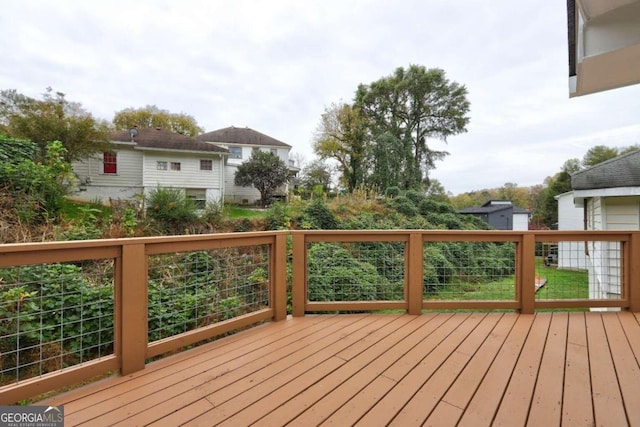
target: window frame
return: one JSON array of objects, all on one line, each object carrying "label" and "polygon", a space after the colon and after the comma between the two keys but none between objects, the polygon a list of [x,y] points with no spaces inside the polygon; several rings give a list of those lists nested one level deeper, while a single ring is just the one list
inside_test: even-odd
[{"label": "window frame", "polygon": [[108,152],[104,151],[103,154],[103,166],[102,170],[103,174],[108,175],[117,175],[117,152]]},{"label": "window frame", "polygon": [[181,162],[170,162],[170,170],[173,171],[180,172],[181,170]]},{"label": "window frame", "polygon": [[[200,159],[200,171],[208,172],[212,172],[213,170],[213,160],[211,159]],[[203,164],[208,165],[208,167],[207,168],[203,168]]]},{"label": "window frame", "polygon": [[228,147],[229,155],[229,159],[242,159],[243,157],[243,151],[242,147]]},{"label": "window frame", "polygon": [[168,169],[168,162],[166,161],[157,161],[156,164],[156,170],[163,171],[167,171]]}]

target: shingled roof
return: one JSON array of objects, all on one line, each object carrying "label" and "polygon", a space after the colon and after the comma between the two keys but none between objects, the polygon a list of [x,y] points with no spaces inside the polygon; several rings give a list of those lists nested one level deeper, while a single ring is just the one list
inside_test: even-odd
[{"label": "shingled roof", "polygon": [[493,200],[487,202],[480,207],[472,207],[459,210],[458,213],[465,214],[484,214],[491,213],[507,209],[512,209],[514,214],[529,214],[530,212],[523,208],[514,205],[510,202],[504,201],[497,201]]},{"label": "shingled roof", "polygon": [[110,140],[116,142],[124,142],[135,143],[136,147],[152,149],[205,152],[222,153],[220,154],[228,153],[228,150],[211,143],[205,142],[170,131],[166,129],[158,128],[141,128],[137,130],[137,135],[132,137],[129,131],[119,131],[113,132],[110,136]]},{"label": "shingled roof", "polygon": [[621,187],[640,187],[640,150],[638,150],[603,162],[584,170],[574,173],[571,178],[572,190],[582,190],[612,188]]},{"label": "shingled roof", "polygon": [[226,128],[221,129],[202,134],[196,137],[199,141],[205,141],[217,143],[225,143],[258,146],[281,147],[291,148],[290,145],[264,134],[247,127],[244,128],[231,126]]}]

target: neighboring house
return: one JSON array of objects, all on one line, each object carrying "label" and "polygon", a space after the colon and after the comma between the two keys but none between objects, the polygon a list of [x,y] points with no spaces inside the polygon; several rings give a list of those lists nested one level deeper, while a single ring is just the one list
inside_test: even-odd
[{"label": "neighboring house", "polygon": [[217,201],[224,197],[224,160],[229,152],[224,148],[166,130],[157,128],[142,128],[112,133],[110,139],[114,147],[112,152],[99,153],[90,158],[73,163],[73,168],[80,181],[79,191],[76,197],[83,200],[136,199],[159,187],[169,187],[183,189],[187,196],[195,200],[202,208],[207,201]]},{"label": "neighboring house", "polygon": [[[640,230],[640,150],[628,154],[617,157],[576,173],[572,177],[573,196],[576,207],[584,209],[587,230]],[[614,242],[590,242],[586,249],[589,274],[590,296],[596,298],[619,297],[621,278],[619,277],[621,254],[619,244]]]},{"label": "neighboring house", "polygon": [[[558,202],[558,230],[566,231],[573,230],[584,230],[585,225],[584,220],[584,209],[581,207],[576,207],[574,203],[574,193],[571,191],[555,196],[555,198]],[[558,243],[557,262],[558,268],[587,270],[587,260],[585,252],[585,247],[583,242],[576,242],[562,241]]]},{"label": "neighboring house", "polygon": [[530,213],[528,210],[515,206],[508,200],[492,200],[479,207],[475,207],[463,209],[457,212],[461,214],[473,215],[481,219],[496,229],[501,230],[528,230],[528,225]]},{"label": "neighboring house", "polygon": [[[298,169],[292,166],[289,157],[291,146],[283,142],[261,133],[247,127],[242,128],[232,126],[196,136],[198,140],[209,142],[227,149],[229,154],[225,167],[225,179],[224,186],[225,201],[243,204],[253,204],[259,201],[261,197],[260,193],[253,187],[246,187],[236,186],[234,182],[236,172],[239,165],[249,159],[254,150],[269,152],[277,155],[289,168],[292,174],[297,173]],[[288,183],[279,189],[277,195],[284,198],[288,193]]]}]

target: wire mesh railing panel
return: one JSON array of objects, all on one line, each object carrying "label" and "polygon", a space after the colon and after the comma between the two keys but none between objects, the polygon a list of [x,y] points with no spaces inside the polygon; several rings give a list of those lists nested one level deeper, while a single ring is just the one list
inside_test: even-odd
[{"label": "wire mesh railing panel", "polygon": [[114,260],[92,260],[80,262],[30,265],[0,269],[0,385],[15,383],[107,355],[113,354],[114,340],[113,322],[114,316]]},{"label": "wire mesh railing panel", "polygon": [[536,299],[541,300],[576,299],[623,299],[622,285],[623,265],[622,243],[613,241],[561,241],[559,242],[539,242],[536,249]]},{"label": "wire mesh railing panel", "polygon": [[270,245],[256,245],[201,251],[155,255],[149,256],[148,285],[149,310],[148,321],[149,342],[155,341],[221,321],[269,307],[270,303]]},{"label": "wire mesh railing panel", "polygon": [[360,301],[404,301],[405,247],[404,242],[347,242],[331,243],[309,243],[308,250],[308,273],[307,278],[308,284],[307,299],[312,302],[330,301],[335,302]]},{"label": "wire mesh railing panel", "polygon": [[428,242],[424,243],[423,260],[423,296],[425,300],[471,300],[478,301],[501,300],[515,301],[516,297],[515,285],[516,281],[515,275],[516,257],[515,244],[510,242],[468,242],[455,241],[451,242]]}]

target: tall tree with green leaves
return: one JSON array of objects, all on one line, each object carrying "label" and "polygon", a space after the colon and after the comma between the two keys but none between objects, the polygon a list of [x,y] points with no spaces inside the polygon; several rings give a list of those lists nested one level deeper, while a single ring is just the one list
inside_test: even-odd
[{"label": "tall tree with green leaves", "polygon": [[343,103],[330,105],[321,116],[321,121],[313,141],[314,152],[323,160],[330,159],[337,161],[341,184],[345,186],[350,193],[360,185],[364,184],[367,173],[367,155],[365,142],[366,124],[358,109],[350,105]]},{"label": "tall tree with green leaves", "polygon": [[327,193],[330,189],[332,177],[332,173],[330,165],[321,160],[317,159],[303,168],[301,175],[300,182],[304,188],[307,194],[311,194],[317,188],[321,188],[323,193]]},{"label": "tall tree with green leaves", "polygon": [[[374,146],[373,168],[378,172],[373,175],[373,184],[383,190],[391,184],[399,186],[404,189],[421,189],[428,180],[429,171],[435,168],[435,162],[445,157],[448,152],[435,150],[427,142],[431,139],[446,140],[450,136],[465,132],[469,119],[468,114],[470,107],[465,86],[448,80],[442,69],[428,69],[419,65],[411,65],[407,70],[402,67],[397,68],[393,74],[366,85],[362,84],[358,87],[355,98],[355,105],[367,120],[369,142]],[[374,148],[378,144],[384,145],[378,149]]]},{"label": "tall tree with green leaves", "polygon": [[68,101],[63,93],[54,91],[49,87],[40,99],[32,98],[19,93],[15,90],[0,90],[0,126],[7,135],[15,138],[29,140],[37,144],[38,149],[37,160],[45,160],[48,144],[54,141],[60,141],[65,149],[64,153],[65,159],[70,161],[85,158],[99,151],[106,151],[110,149],[110,145],[108,141],[109,125],[104,121],[95,119],[89,112],[85,111],[79,103]]},{"label": "tall tree with green leaves", "polygon": [[135,126],[143,128],[164,128],[183,135],[192,137],[196,136],[204,131],[193,117],[184,113],[171,113],[154,105],[148,105],[144,107],[136,109],[132,108],[126,108],[116,113],[113,120],[113,124],[117,130],[127,130]]},{"label": "tall tree with green leaves", "polygon": [[286,183],[289,177],[289,170],[285,163],[276,155],[270,152],[254,151],[249,159],[238,166],[234,179],[235,184],[245,187],[253,186],[260,192],[262,204],[265,205],[280,186]]}]

